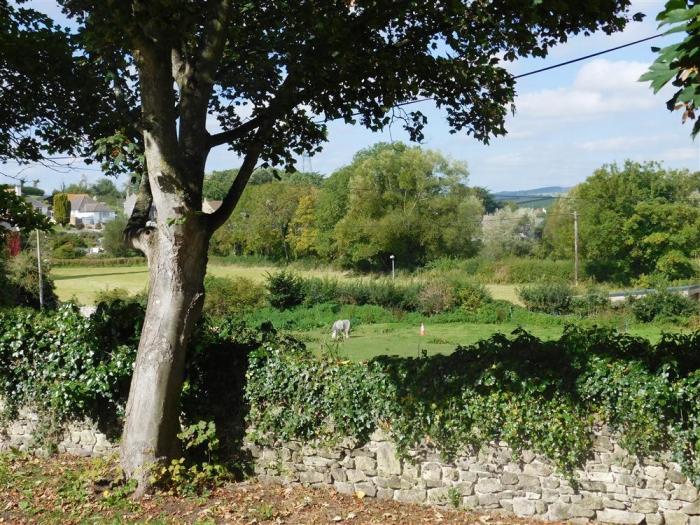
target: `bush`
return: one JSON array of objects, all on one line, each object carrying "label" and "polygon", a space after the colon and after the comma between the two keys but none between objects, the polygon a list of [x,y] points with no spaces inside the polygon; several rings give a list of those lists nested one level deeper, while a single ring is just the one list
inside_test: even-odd
[{"label": "bush", "polygon": [[689,317],[698,313],[698,306],[696,302],[686,297],[679,294],[670,292],[666,289],[661,289],[637,299],[631,299],[631,305],[632,311],[636,319],[642,322],[649,322],[660,319],[674,320],[680,317],[685,318]]},{"label": "bush", "polygon": [[116,302],[119,301],[123,303],[136,303],[145,309],[148,297],[146,292],[143,292],[132,294],[127,290],[123,288],[114,288],[96,292],[94,302],[98,305],[102,303],[107,305],[111,305]]},{"label": "bush", "polygon": [[66,266],[81,267],[96,267],[119,266],[139,266],[146,265],[147,262],[144,256],[135,256],[133,257],[112,258],[110,257],[85,257],[74,259],[52,259],[51,264],[56,267]]},{"label": "bush", "polygon": [[302,279],[294,273],[283,270],[273,274],[268,273],[266,286],[268,294],[268,300],[271,306],[283,310],[302,304],[304,300],[304,288]]},{"label": "bush", "polygon": [[264,306],[265,301],[265,291],[264,286],[244,277],[226,278],[207,276],[204,283],[205,289],[204,311],[209,315],[216,316],[233,315]]},{"label": "bush", "polygon": [[453,286],[445,282],[437,281],[432,281],[425,285],[422,289],[418,297],[418,303],[420,312],[426,315],[433,315],[448,311],[454,308],[456,301]]},{"label": "bush", "polygon": [[541,283],[525,286],[516,290],[518,296],[523,302],[528,309],[537,312],[543,312],[551,314],[560,314],[567,313],[570,309],[572,297],[572,290],[570,286],[560,283]]},{"label": "bush", "polygon": [[456,295],[457,299],[457,303],[463,310],[470,311],[474,311],[478,309],[488,302],[492,301],[492,297],[488,291],[483,285],[475,283],[468,283],[464,282],[457,285]]},{"label": "bush", "polygon": [[585,316],[597,314],[609,309],[611,306],[609,297],[607,292],[595,287],[589,287],[584,295],[572,298],[571,305],[573,311],[580,315]]}]

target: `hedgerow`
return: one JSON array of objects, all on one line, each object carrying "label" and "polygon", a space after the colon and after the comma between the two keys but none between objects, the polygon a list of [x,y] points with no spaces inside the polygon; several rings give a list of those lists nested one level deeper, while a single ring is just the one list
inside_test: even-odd
[{"label": "hedgerow", "polygon": [[[255,330],[225,319],[205,318],[198,324],[189,349],[181,405],[184,425],[210,420],[221,433],[226,458],[234,456],[243,434],[245,409],[252,438],[262,442],[291,439],[337,441],[348,436],[364,441],[376,427],[388,430],[402,453],[429,440],[447,456],[494,441],[506,441],[517,452],[528,448],[547,457],[570,477],[590,454],[593,425],[606,422],[631,453],[646,456],[669,450],[695,485],[700,483],[700,333],[666,335],[655,346],[643,339],[600,328],[568,327],[560,340],[544,342],[519,329],[509,338],[500,334],[447,355],[416,358],[382,356],[367,362],[349,362],[327,357],[315,357],[296,340],[276,333],[267,322]],[[5,422],[25,405],[36,409],[48,429],[85,415],[118,430],[124,408],[144,311],[140,303],[119,301],[100,306],[94,315],[85,319],[70,305],[51,313],[20,309],[0,312],[0,398],[4,400]]]},{"label": "hedgerow", "polygon": [[452,355],[417,358],[379,357],[367,362],[348,362],[327,358],[315,359],[307,352],[255,352],[247,374],[246,397],[250,406],[248,417],[254,439],[261,442],[292,439],[332,441],[348,435],[364,441],[375,428],[387,428],[402,453],[428,440],[448,456],[494,441],[506,441],[517,452],[526,448],[545,455],[564,473],[571,476],[590,454],[593,426],[605,422],[621,436],[622,444],[633,454],[652,455],[669,448],[690,479],[700,486],[700,352],[700,335],[666,335],[656,346],[642,339],[599,328],[587,329],[568,327],[559,341],[543,342],[519,329],[512,340],[500,334],[471,346],[458,348]]}]

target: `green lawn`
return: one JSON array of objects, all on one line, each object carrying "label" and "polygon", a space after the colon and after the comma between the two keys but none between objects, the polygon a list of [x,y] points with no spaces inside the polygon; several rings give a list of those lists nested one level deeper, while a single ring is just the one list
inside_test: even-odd
[{"label": "green lawn", "polygon": [[[340,357],[355,360],[363,360],[382,355],[418,356],[425,350],[429,355],[439,353],[450,353],[459,345],[469,345],[498,333],[508,335],[519,326],[513,323],[491,324],[463,323],[452,323],[432,324],[428,322],[425,326],[426,330],[425,336],[419,336],[419,326],[408,326],[402,323],[393,323],[361,325],[352,331],[349,340],[334,343],[330,337],[330,327],[326,330],[316,330],[305,332],[292,332],[295,336],[306,342],[309,348],[318,353],[327,352],[337,352]],[[631,325],[628,330],[629,334],[644,337],[654,342],[658,340],[663,332],[676,332],[684,330],[676,326],[640,325]],[[560,337],[563,331],[563,326],[528,326],[523,328],[537,337],[547,340]]]}]

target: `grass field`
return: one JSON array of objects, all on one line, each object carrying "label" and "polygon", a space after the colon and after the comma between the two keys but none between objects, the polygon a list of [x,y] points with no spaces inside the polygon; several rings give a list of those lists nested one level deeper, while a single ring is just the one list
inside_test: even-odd
[{"label": "grass field", "polygon": [[[293,333],[297,337],[306,343],[308,347],[316,353],[331,352],[337,353],[339,357],[354,360],[364,360],[380,355],[420,356],[424,350],[429,355],[440,353],[451,353],[459,345],[468,345],[490,337],[497,332],[509,336],[518,326],[512,323],[492,324],[464,323],[454,323],[432,324],[428,322],[425,326],[426,330],[425,336],[419,336],[419,326],[407,326],[401,323],[362,325],[353,330],[348,340],[333,343],[330,337],[330,330],[317,330]],[[631,325],[628,330],[628,334],[644,337],[654,342],[659,340],[663,332],[678,332],[679,328],[671,326],[661,327],[657,325]],[[563,326],[525,326],[526,331],[544,340],[556,339],[562,335]]]},{"label": "grass field", "polygon": [[[68,266],[52,268],[51,273],[56,285],[56,291],[60,300],[65,301],[73,298],[82,304],[92,304],[97,292],[118,288],[126,289],[131,294],[142,292],[146,289],[148,278],[147,268],[143,266],[85,267],[73,267]],[[217,264],[209,263],[208,274],[220,277],[246,277],[256,281],[263,281],[267,272],[274,273],[278,268],[262,266],[244,266]],[[497,284],[487,286],[494,299],[504,299],[516,304],[520,304],[515,291],[516,285],[507,285]],[[296,272],[304,276],[323,277],[343,279],[353,278],[342,272],[331,270],[311,270]]]},{"label": "grass field", "polygon": [[[84,267],[66,267],[53,267],[51,273],[56,285],[56,291],[60,300],[66,301],[72,298],[83,304],[92,304],[97,292],[118,288],[126,289],[130,294],[138,293],[145,290],[148,282],[148,272],[146,266]],[[208,268],[208,274],[220,277],[246,277],[256,281],[262,281],[266,273],[278,271],[278,268],[261,266],[253,267],[243,266],[210,264]],[[341,272],[326,270],[314,270],[297,272],[305,276],[340,278],[348,278]]]}]

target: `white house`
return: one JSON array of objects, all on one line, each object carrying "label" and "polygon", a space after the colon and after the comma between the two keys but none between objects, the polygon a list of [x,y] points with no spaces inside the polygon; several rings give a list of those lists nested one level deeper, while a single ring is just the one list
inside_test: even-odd
[{"label": "white house", "polygon": [[89,194],[66,194],[71,205],[70,219],[72,224],[94,225],[101,224],[114,220],[116,217],[116,212],[106,204],[95,201]]}]

